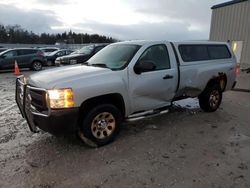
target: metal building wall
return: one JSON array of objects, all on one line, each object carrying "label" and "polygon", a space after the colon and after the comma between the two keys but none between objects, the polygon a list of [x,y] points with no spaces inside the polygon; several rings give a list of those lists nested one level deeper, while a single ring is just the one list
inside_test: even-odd
[{"label": "metal building wall", "polygon": [[246,1],[230,5],[224,7],[218,8],[212,10],[212,15],[210,33],[210,40],[221,41],[243,41],[243,45],[241,57],[241,65],[250,67],[250,0],[249,0],[247,1]]}]

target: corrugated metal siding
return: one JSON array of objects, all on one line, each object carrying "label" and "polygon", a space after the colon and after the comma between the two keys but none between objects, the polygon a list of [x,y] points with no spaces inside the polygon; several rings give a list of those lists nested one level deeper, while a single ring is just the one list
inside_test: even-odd
[{"label": "corrugated metal siding", "polygon": [[244,64],[249,64],[250,66],[250,0],[243,2],[224,7],[215,9],[213,9],[211,21],[210,36],[210,40],[223,41],[243,41],[243,47],[241,57],[241,63]]}]

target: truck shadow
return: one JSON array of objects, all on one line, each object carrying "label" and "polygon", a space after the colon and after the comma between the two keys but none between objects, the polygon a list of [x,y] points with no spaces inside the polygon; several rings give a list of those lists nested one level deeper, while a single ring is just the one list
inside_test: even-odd
[{"label": "truck shadow", "polygon": [[49,135],[35,141],[27,147],[27,154],[29,154],[29,158],[34,156],[33,151],[44,154],[44,156],[35,156],[41,158],[45,157],[49,160],[48,154],[49,155],[53,156],[57,153],[66,152],[74,152],[74,153],[87,151],[89,152],[102,149],[109,149],[114,146],[120,142],[124,142],[131,136],[137,134],[143,133],[143,131],[152,130],[159,130],[164,127],[171,127],[175,125],[175,123],[191,116],[197,115],[203,111],[198,107],[192,107],[192,109],[188,106],[181,106],[178,104],[174,104],[170,109],[169,113],[151,118],[146,118],[146,119],[133,122],[124,122],[121,131],[116,140],[112,143],[103,147],[98,148],[94,149],[90,147],[85,144],[79,139],[77,135],[65,135],[55,136]]},{"label": "truck shadow", "polygon": [[187,118],[190,118],[190,116],[195,116],[202,112],[202,110],[196,105],[190,106],[189,104],[185,105],[183,105],[178,103],[174,103],[167,114],[161,115],[151,118],[147,118],[143,120],[133,122],[129,122],[124,124],[122,132],[125,132],[121,135],[125,137],[131,134],[139,134],[144,131],[157,130],[155,131],[160,130],[167,127],[169,128],[173,127],[177,123],[182,121]]},{"label": "truck shadow", "polygon": [[[133,122],[124,122],[121,128],[120,134],[117,137],[116,141],[115,141],[109,145],[114,144],[121,139],[126,139],[126,137],[132,134],[136,134],[142,132],[146,130],[159,130],[162,126],[166,127],[167,126],[173,126],[175,121],[180,121],[191,116],[197,115],[202,112],[198,105],[197,99],[186,99],[179,102],[175,102],[172,107],[171,106],[167,114],[156,116],[157,117],[145,118],[145,119]],[[63,135],[55,136],[49,135],[47,139],[47,137],[40,140],[35,141],[34,145],[38,144],[39,145],[45,145],[47,142],[46,147],[51,144],[51,147],[57,147],[68,148],[68,149],[72,148],[77,149],[75,148],[80,148],[86,150],[94,150],[81,141],[77,134],[68,135]],[[104,148],[109,146],[104,146]]]},{"label": "truck shadow", "polygon": [[69,178],[74,175],[68,172],[77,169],[83,169],[87,172],[98,166],[98,168],[102,168],[106,169],[108,165],[116,161],[120,160],[120,157],[128,158],[134,148],[135,152],[139,146],[145,149],[147,146],[147,140],[154,136],[154,132],[158,135],[164,134],[171,131],[173,127],[181,125],[183,120],[184,121],[191,116],[198,115],[202,111],[198,108],[190,109],[176,105],[174,105],[167,114],[152,118],[150,118],[135,122],[124,123],[121,131],[116,140],[112,143],[103,147],[93,149],[87,146],[83,143],[74,135],[70,135],[57,137],[46,134],[33,142],[27,146],[24,158],[25,158],[25,166],[24,171],[27,175],[24,179],[26,185],[28,186],[36,184],[43,184],[50,181],[50,179],[61,177],[65,177]]}]

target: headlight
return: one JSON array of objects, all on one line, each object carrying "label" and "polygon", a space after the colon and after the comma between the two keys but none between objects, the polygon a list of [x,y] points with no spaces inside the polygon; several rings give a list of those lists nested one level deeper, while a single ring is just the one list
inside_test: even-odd
[{"label": "headlight", "polygon": [[50,106],[52,109],[65,108],[69,108],[74,107],[73,92],[73,90],[71,89],[56,89],[54,90],[48,90],[48,97]]}]

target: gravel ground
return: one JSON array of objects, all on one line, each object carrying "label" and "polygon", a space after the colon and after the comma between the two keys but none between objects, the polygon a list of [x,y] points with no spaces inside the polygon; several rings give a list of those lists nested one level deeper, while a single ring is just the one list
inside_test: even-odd
[{"label": "gravel ground", "polygon": [[[221,107],[215,113],[205,113],[200,110],[196,99],[185,100],[175,104],[168,114],[132,123],[125,123],[116,141],[104,147],[95,149],[89,148],[82,143],[74,135],[57,138],[46,133],[40,133],[34,134],[29,131],[27,124],[20,114],[14,100],[14,90],[15,78],[12,73],[0,73],[0,183],[0,187],[37,187],[41,188],[60,187],[85,187],[89,188],[112,187],[162,187],[189,188],[207,187],[222,188],[226,187],[237,188],[250,187],[250,129],[249,125],[250,119],[249,113],[250,109],[250,93],[230,91],[225,93]],[[26,74],[31,74],[27,70]]]}]

